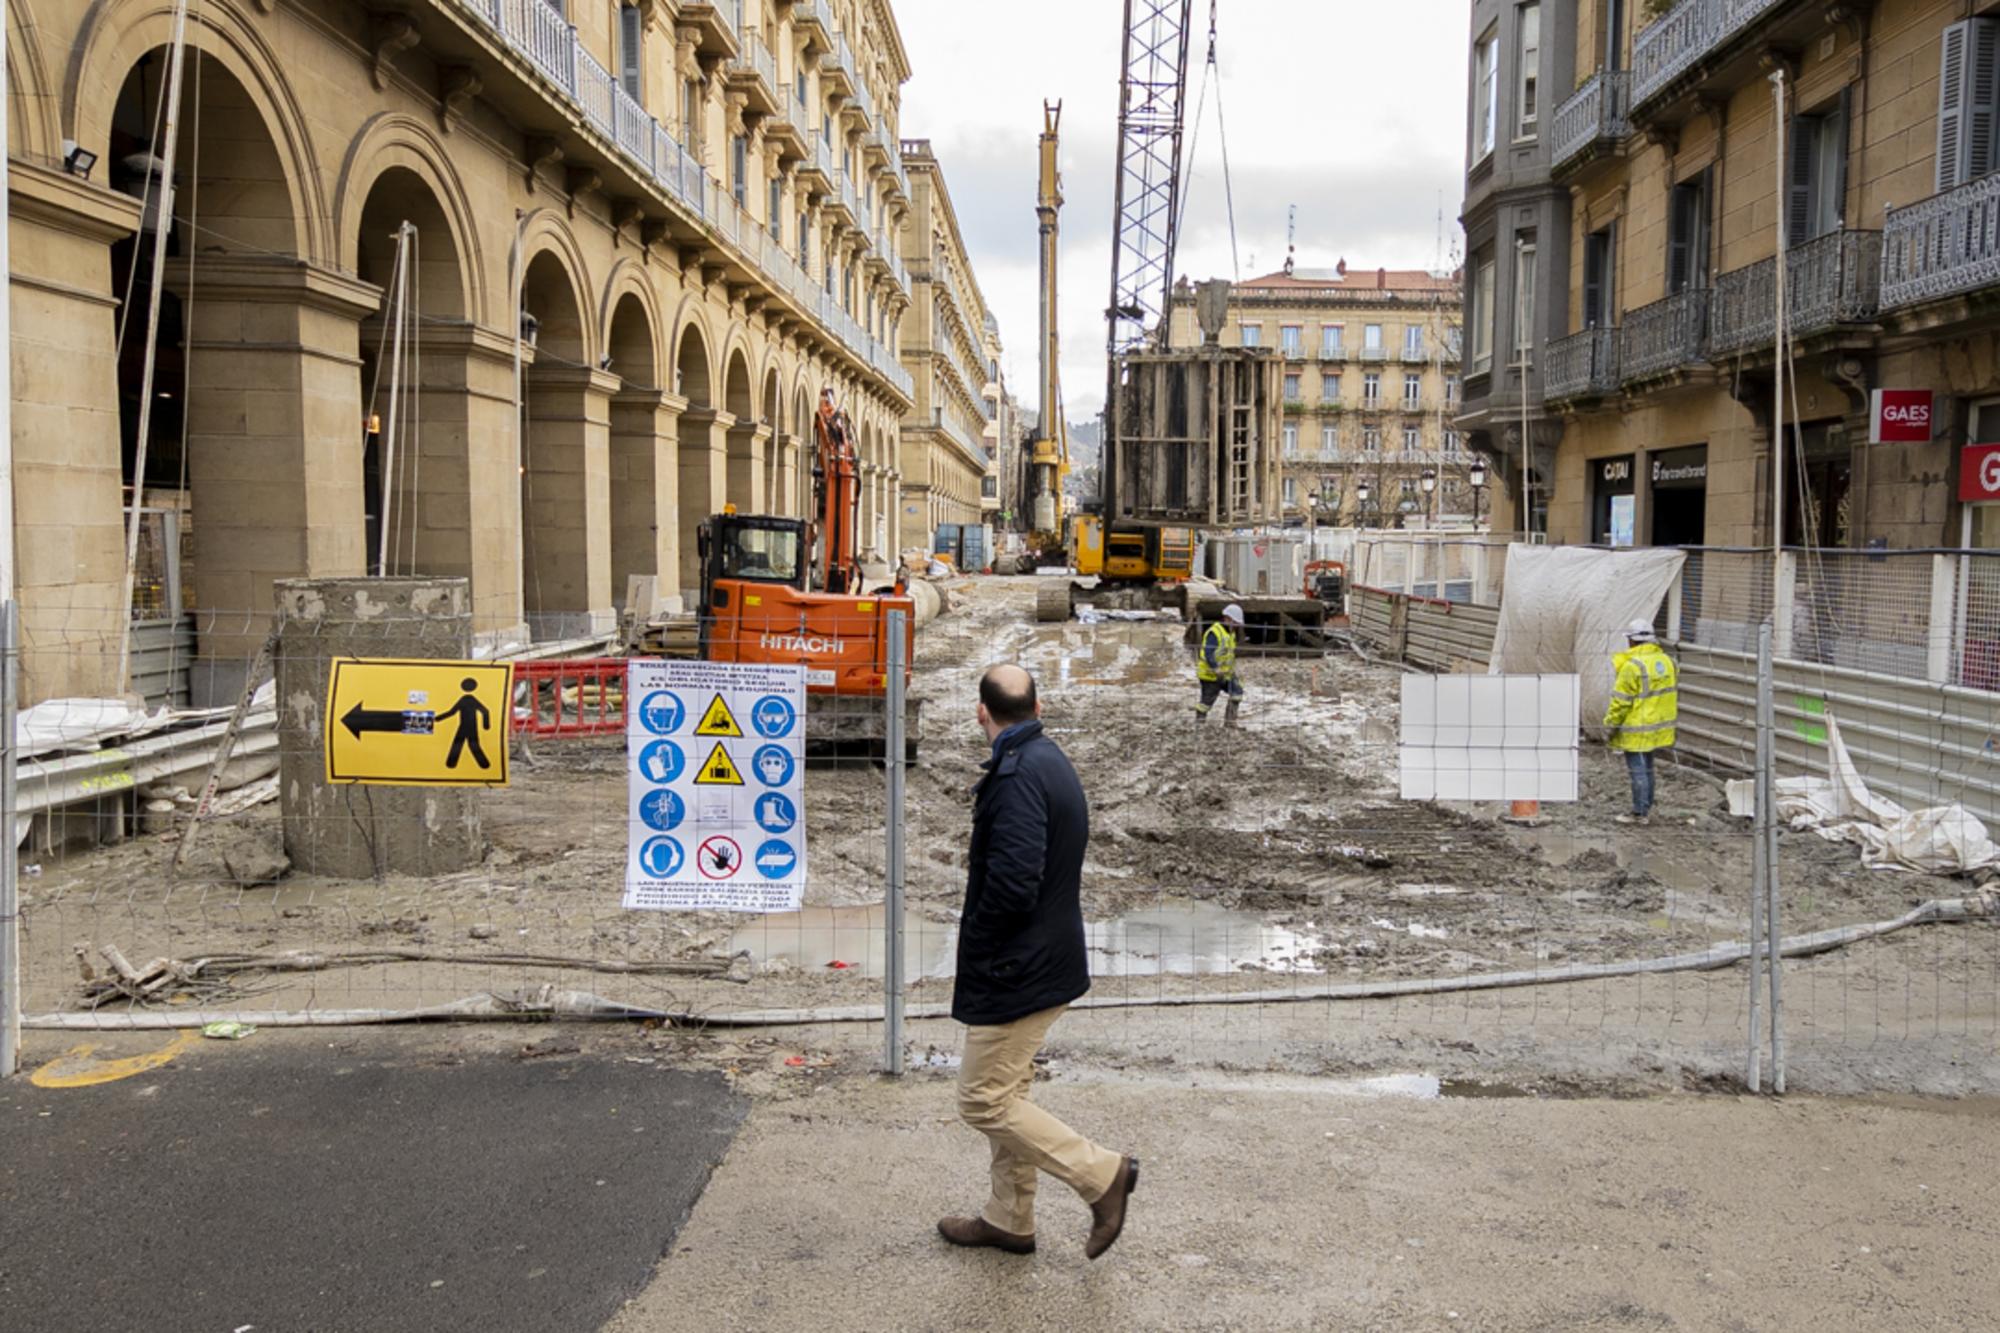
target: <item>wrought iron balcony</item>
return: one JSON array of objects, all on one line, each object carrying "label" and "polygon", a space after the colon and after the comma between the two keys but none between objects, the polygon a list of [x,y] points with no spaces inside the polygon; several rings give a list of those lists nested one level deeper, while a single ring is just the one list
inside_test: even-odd
[{"label": "wrought iron balcony", "polygon": [[2000,175],[1987,175],[1888,214],[1882,250],[1881,308],[1891,310],[2000,284]]},{"label": "wrought iron balcony", "polygon": [[1684,0],[1637,34],[1633,40],[1631,106],[1636,109],[1673,84],[1677,79],[1770,12],[1791,0]]},{"label": "wrought iron balcony", "polygon": [[1555,111],[1552,143],[1551,168],[1554,172],[1580,163],[1590,152],[1616,146],[1631,132],[1626,115],[1631,78],[1629,70],[1599,70]]},{"label": "wrought iron balcony", "polygon": [[1681,367],[1704,361],[1709,289],[1699,288],[1685,291],[1627,313],[1620,335],[1620,382],[1626,384],[1667,373]]},{"label": "wrought iron balcony", "polygon": [[[1877,314],[1883,233],[1872,231],[1837,231],[1789,249],[1786,259],[1786,309],[1793,336],[1808,336],[1845,324],[1869,323]],[[1714,286],[1709,319],[1709,352],[1714,358],[1772,345],[1775,337],[1775,259],[1769,259],[1720,275]]]},{"label": "wrought iron balcony", "polygon": [[1543,397],[1549,402],[1601,396],[1615,391],[1618,386],[1619,329],[1614,328],[1590,329],[1549,342],[1544,350],[1543,373]]}]

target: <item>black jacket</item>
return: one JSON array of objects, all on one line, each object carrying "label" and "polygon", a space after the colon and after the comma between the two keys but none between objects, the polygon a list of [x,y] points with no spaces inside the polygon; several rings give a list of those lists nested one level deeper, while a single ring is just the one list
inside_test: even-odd
[{"label": "black jacket", "polygon": [[1090,989],[1080,897],[1081,874],[1088,838],[1088,803],[1072,765],[1037,720],[1002,737],[975,792],[968,883],[959,934],[952,1017],[971,1026],[1000,1024],[1073,1001]]}]

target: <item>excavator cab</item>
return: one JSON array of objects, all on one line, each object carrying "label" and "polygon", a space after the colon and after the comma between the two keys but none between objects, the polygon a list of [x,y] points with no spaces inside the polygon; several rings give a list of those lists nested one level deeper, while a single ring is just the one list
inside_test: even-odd
[{"label": "excavator cab", "polygon": [[804,520],[762,515],[744,515],[724,511],[701,524],[696,535],[702,568],[700,613],[704,622],[709,621],[714,591],[719,583],[734,581],[779,584],[805,591],[807,584],[807,532]]}]

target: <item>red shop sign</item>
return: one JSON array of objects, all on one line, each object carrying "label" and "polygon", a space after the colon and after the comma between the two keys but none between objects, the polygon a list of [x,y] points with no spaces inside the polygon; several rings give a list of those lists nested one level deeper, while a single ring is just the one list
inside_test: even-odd
[{"label": "red shop sign", "polygon": [[1958,497],[1961,501],[1974,502],[2000,501],[2000,443],[1968,444],[1961,450]]},{"label": "red shop sign", "polygon": [[1871,392],[1870,443],[1926,443],[1932,439],[1933,395],[1929,390],[1877,389]]}]

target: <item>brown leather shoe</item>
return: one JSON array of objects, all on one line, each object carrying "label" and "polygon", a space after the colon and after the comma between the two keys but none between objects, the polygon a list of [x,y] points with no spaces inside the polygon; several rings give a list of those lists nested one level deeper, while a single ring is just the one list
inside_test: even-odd
[{"label": "brown leather shoe", "polygon": [[1033,1234],[1021,1235],[1003,1230],[990,1224],[982,1217],[947,1217],[939,1220],[937,1227],[939,1234],[953,1245],[968,1247],[991,1247],[1015,1254],[1031,1254],[1037,1249]]},{"label": "brown leather shoe", "polygon": [[1093,1224],[1086,1245],[1086,1258],[1094,1260],[1109,1250],[1120,1236],[1126,1217],[1128,1196],[1136,1190],[1140,1164],[1136,1157],[1126,1156],[1105,1195],[1091,1205]]}]

